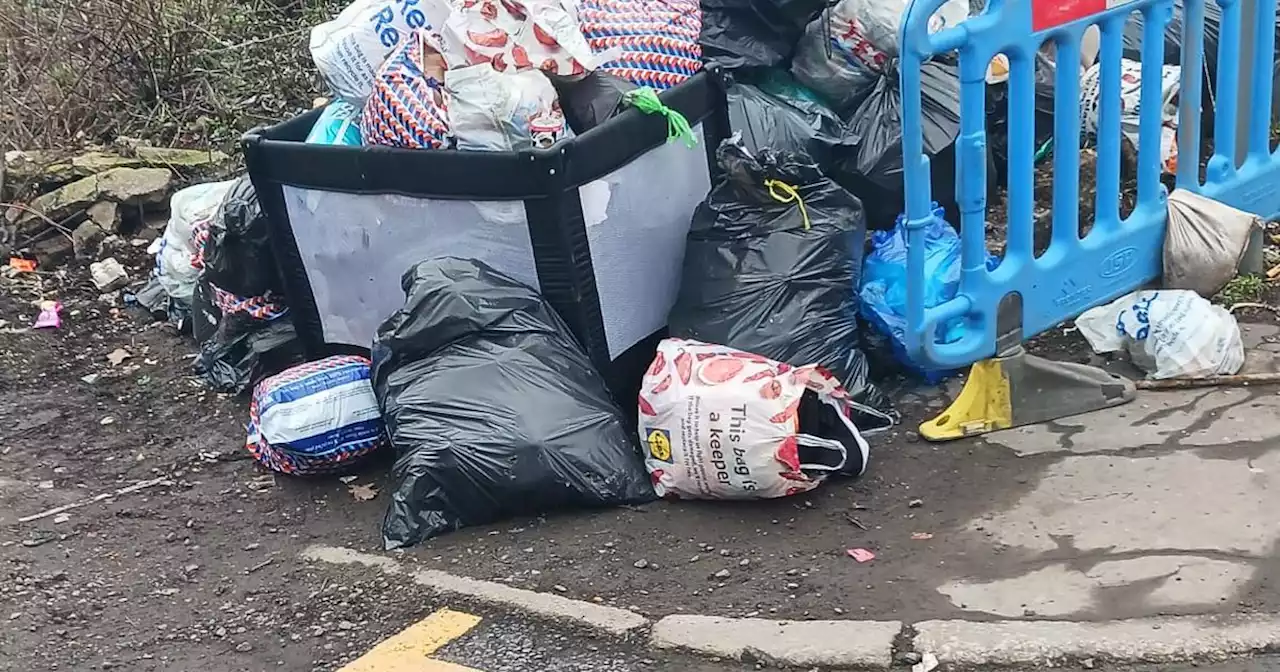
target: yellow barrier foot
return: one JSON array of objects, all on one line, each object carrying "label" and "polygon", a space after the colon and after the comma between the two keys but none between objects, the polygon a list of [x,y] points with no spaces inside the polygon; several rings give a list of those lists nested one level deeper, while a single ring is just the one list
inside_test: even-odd
[{"label": "yellow barrier foot", "polygon": [[928,441],[945,441],[1030,424],[1035,424],[1124,404],[1132,400],[1137,393],[1133,382],[1091,366],[1049,360],[1028,354],[1020,347],[1013,354],[981,361],[973,365],[963,388],[951,405],[937,417],[920,425],[919,432]]}]

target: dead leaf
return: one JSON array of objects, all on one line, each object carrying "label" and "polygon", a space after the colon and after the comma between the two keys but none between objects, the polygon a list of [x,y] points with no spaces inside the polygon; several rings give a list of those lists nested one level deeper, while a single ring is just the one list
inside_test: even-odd
[{"label": "dead leaf", "polygon": [[350,494],[358,501],[369,501],[375,499],[379,493],[376,487],[370,484],[355,484],[348,487]]},{"label": "dead leaf", "polygon": [[929,540],[933,538],[933,534],[924,532],[916,532],[911,535],[911,539],[919,541],[925,540]]},{"label": "dead leaf", "polygon": [[132,357],[132,354],[128,351],[122,348],[118,348],[106,356],[107,360],[114,366],[120,365],[123,361]]}]

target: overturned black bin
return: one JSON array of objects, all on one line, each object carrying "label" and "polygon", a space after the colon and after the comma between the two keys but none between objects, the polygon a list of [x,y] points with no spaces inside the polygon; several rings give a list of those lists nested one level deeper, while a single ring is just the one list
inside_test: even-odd
[{"label": "overturned black bin", "polygon": [[538,289],[572,330],[624,409],[634,413],[634,397],[678,289],[685,240],[693,210],[710,189],[709,154],[729,131],[722,84],[714,74],[705,71],[662,94],[663,103],[685,115],[701,141],[693,150],[680,141],[668,142],[667,120],[631,109],[590,130],[547,149],[512,152],[482,152],[318,145],[303,142],[321,110],[316,110],[277,125],[248,132],[242,139],[248,171],[272,226],[273,243],[296,329],[310,356],[368,350],[378,324],[403,304],[400,276],[418,261],[439,256],[472,257]]}]

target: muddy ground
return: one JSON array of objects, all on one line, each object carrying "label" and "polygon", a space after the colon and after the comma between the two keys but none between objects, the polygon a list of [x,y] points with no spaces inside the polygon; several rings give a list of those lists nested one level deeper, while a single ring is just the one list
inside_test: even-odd
[{"label": "muddy ground", "polygon": [[[64,270],[0,279],[0,603],[1,670],[331,669],[404,625],[404,604],[417,590],[379,578],[300,564],[296,554],[314,542],[377,551],[386,496],[359,502],[337,478],[306,480],[271,475],[254,465],[243,448],[246,402],[210,392],[189,373],[195,346],[190,338],[94,290],[84,269],[73,264]],[[898,400],[906,420],[896,430],[873,436],[870,471],[860,479],[829,482],[808,496],[759,503],[656,503],[629,509],[564,513],[463,530],[403,553],[406,562],[630,608],[651,616],[682,612],[798,618],[932,618],[959,613],[934,587],[950,577],[1004,576],[1027,559],[1013,549],[992,551],[983,534],[962,531],[968,521],[1031,490],[1049,458],[1019,458],[980,441],[932,445],[917,438],[915,424],[942,409],[951,392],[890,378],[883,384]],[[1055,331],[1038,340],[1038,350],[1060,359],[1089,359],[1080,337]],[[151,487],[27,522],[18,519],[156,478]],[[56,330],[29,331],[41,298],[62,301],[64,325]],[[116,250],[134,278],[144,278],[150,263],[140,247],[127,244]],[[368,467],[358,480],[387,492],[388,459]],[[851,547],[873,550],[876,560],[859,564],[846,553]],[[1249,611],[1278,605],[1245,603],[1227,606]],[[115,365],[107,357],[120,348],[130,356]]]}]

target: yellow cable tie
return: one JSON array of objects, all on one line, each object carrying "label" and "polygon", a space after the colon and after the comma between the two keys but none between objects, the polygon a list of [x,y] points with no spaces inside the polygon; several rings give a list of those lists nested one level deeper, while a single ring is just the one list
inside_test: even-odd
[{"label": "yellow cable tie", "polygon": [[[804,229],[807,230],[811,229],[810,221],[805,204],[797,190],[794,186],[779,180],[773,179],[767,179],[764,184],[769,190],[770,196],[780,203],[797,203],[801,213],[803,222]],[[778,190],[782,190],[782,195],[778,194]]]}]

